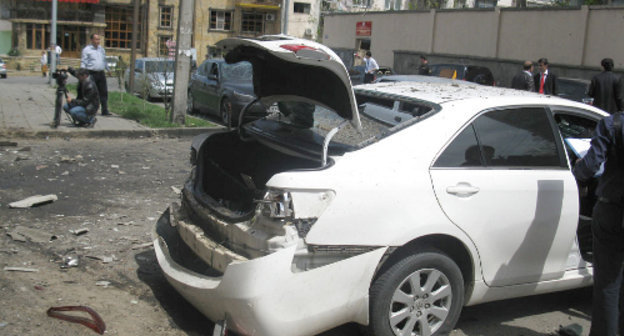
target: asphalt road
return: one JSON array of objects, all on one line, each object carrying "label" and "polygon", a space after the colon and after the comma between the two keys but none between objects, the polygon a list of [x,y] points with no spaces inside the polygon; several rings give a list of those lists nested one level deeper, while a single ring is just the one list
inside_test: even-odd
[{"label": "asphalt road", "polygon": [[[147,138],[143,139],[81,139],[19,140],[16,147],[0,147],[0,265],[5,266],[19,266],[39,269],[36,273],[0,272],[0,334],[23,335],[92,335],[91,331],[83,327],[45,317],[45,309],[55,305],[80,304],[91,306],[101,314],[107,323],[109,335],[211,335],[212,324],[173,290],[166,281],[156,262],[153,248],[143,245],[151,240],[150,233],[156,219],[169,203],[178,199],[173,187],[180,188],[189,174],[188,151],[191,139]],[[588,332],[590,318],[591,294],[589,288],[465,307],[452,336],[473,335],[496,336],[534,336],[552,334],[562,325],[578,323]],[[7,204],[33,195],[54,193],[59,201],[29,209],[9,209]],[[55,236],[52,242],[17,241],[6,234],[21,228],[39,230]],[[360,328],[352,323],[326,332],[321,336],[360,336]],[[71,254],[79,255],[81,262],[77,268],[62,269],[64,258]],[[83,227],[90,231],[83,235],[74,235],[68,231]],[[106,263],[88,256],[113,256],[113,261]],[[103,287],[95,284],[103,280],[110,282],[110,286]]]}]

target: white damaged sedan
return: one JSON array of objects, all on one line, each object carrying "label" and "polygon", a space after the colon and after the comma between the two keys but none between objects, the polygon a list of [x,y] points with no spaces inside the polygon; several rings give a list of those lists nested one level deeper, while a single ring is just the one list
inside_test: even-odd
[{"label": "white damaged sedan", "polygon": [[570,164],[577,158],[569,144],[590,139],[598,120],[607,114],[590,106],[563,99],[507,89],[468,84],[413,82],[381,83],[352,87],[344,65],[329,48],[311,41],[271,37],[260,39],[226,39],[218,44],[226,50],[226,62],[249,61],[253,66],[255,96],[273,111],[267,117],[244,124],[235,130],[216,130],[195,139],[191,151],[192,172],[184,188],[180,204],[172,204],[156,223],[154,239],[156,257],[170,284],[212,321],[226,321],[228,328],[244,335],[286,336],[313,335],[351,321],[365,325],[373,335],[442,335],[452,330],[464,306],[591,285],[591,197],[580,197]]}]

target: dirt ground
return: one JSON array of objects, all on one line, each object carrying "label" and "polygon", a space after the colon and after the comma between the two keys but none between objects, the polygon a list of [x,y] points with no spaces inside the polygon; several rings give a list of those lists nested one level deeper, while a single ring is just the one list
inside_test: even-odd
[{"label": "dirt ground", "polygon": [[[212,329],[212,324],[183,300],[165,281],[158,267],[151,245],[151,230],[155,221],[168,204],[178,198],[175,188],[180,189],[190,170],[188,159],[190,139],[103,139],[97,140],[75,139],[52,139],[45,141],[18,141],[15,147],[0,146],[0,269],[0,335],[93,335],[93,331],[83,326],[47,317],[46,310],[53,306],[82,305],[89,306],[101,315],[105,322],[108,335],[208,335]],[[10,209],[8,204],[31,196],[56,194],[58,201],[26,209]],[[4,267],[22,267],[36,272],[8,271]],[[79,261],[77,266],[69,266],[72,259]],[[76,235],[83,228],[89,232]]]},{"label": "dirt ground", "polygon": [[[156,220],[169,203],[178,200],[178,193],[190,170],[189,157],[190,139],[147,138],[143,139],[78,139],[14,140],[17,146],[0,146],[0,335],[95,335],[93,331],[83,326],[48,317],[45,313],[49,307],[76,305],[88,306],[100,314],[106,324],[106,335],[212,335],[213,324],[190,305],[167,283],[159,268],[151,244],[151,231]],[[475,335],[496,336],[534,336],[551,334],[562,325],[579,323],[587,334],[590,320],[591,292],[587,289],[578,290],[465,307],[453,336]],[[55,194],[59,200],[27,209],[11,209],[8,204],[31,196]],[[359,327],[352,325],[345,325],[327,332],[321,336],[359,336]],[[16,272],[5,267],[22,268]]]}]

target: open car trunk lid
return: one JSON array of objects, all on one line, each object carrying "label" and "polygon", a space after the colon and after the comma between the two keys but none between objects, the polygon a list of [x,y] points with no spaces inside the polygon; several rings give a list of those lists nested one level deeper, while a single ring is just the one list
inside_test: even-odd
[{"label": "open car trunk lid", "polygon": [[223,48],[226,62],[231,63],[247,61],[253,65],[253,82],[255,95],[263,101],[269,103],[280,100],[297,100],[323,106],[335,112],[341,117],[349,121],[357,129],[361,128],[360,120],[355,97],[348,73],[340,58],[330,49],[322,44],[302,39],[286,38],[278,36],[266,36],[259,39],[229,38],[218,42],[217,46]]}]

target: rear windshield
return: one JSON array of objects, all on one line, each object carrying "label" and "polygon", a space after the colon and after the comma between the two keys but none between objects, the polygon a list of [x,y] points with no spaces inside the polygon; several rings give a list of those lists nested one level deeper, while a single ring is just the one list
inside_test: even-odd
[{"label": "rear windshield", "polygon": [[[307,138],[306,142],[321,146],[326,135],[333,129],[341,125],[343,126],[333,137],[330,143],[330,152],[332,147],[346,151],[361,148],[382,138],[414,122],[434,110],[433,105],[423,102],[411,101],[405,97],[381,96],[374,94],[358,93],[356,97],[359,108],[360,119],[362,127],[361,131],[357,131],[350,122],[346,122],[334,112],[321,106],[299,102],[284,102],[276,103],[271,109],[272,113],[266,119],[269,123],[256,123],[256,127],[263,128],[262,132],[271,133],[271,138],[277,138],[286,133],[290,142],[294,138],[300,139]],[[280,124],[288,128],[287,132],[276,124]],[[292,141],[289,145],[295,145]]]}]

